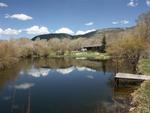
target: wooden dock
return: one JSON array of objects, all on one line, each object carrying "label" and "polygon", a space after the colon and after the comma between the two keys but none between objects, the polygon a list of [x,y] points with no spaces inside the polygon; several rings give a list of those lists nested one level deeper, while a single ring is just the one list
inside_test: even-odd
[{"label": "wooden dock", "polygon": [[139,75],[135,74],[121,73],[117,73],[115,77],[115,79],[128,79],[141,80],[150,80],[150,76],[146,75]]}]

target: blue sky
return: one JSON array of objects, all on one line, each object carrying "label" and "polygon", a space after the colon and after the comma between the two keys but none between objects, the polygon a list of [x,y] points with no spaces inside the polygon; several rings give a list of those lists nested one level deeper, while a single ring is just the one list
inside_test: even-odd
[{"label": "blue sky", "polygon": [[137,19],[138,15],[149,10],[150,8],[150,0],[0,0],[0,39],[19,37],[27,37],[31,38],[32,37],[40,34],[53,33],[66,33],[74,35],[77,34],[84,34],[88,32],[93,31],[97,29],[117,27],[129,27],[135,25],[135,20]]}]

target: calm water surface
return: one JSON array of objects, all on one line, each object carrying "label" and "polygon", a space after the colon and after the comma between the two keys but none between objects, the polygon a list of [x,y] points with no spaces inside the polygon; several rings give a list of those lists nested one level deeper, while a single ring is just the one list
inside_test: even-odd
[{"label": "calm water surface", "polygon": [[118,113],[122,113],[126,111],[125,106],[129,103],[123,98],[128,98],[130,93],[129,87],[125,88],[121,88],[115,89],[113,83],[114,63],[107,61],[108,62],[82,60],[64,59],[42,59],[40,60],[25,60],[15,65],[10,69],[5,70],[0,72],[0,113]]}]

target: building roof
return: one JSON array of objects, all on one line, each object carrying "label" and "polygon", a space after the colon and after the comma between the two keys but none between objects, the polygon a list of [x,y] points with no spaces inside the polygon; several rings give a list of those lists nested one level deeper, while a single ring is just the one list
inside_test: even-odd
[{"label": "building roof", "polygon": [[94,47],[99,47],[103,45],[101,44],[95,44],[91,45],[86,45],[82,46],[83,48]]}]

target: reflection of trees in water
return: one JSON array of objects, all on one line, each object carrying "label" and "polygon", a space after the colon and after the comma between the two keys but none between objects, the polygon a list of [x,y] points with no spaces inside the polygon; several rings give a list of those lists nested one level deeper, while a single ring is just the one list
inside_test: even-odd
[{"label": "reflection of trees in water", "polygon": [[[59,59],[37,59],[31,60],[33,59],[24,60],[14,66],[10,69],[6,69],[6,70],[0,72],[0,78],[1,76],[0,83],[0,88],[8,81],[10,81],[15,80],[21,70],[25,70],[24,71],[31,68],[33,64],[34,65],[37,67],[46,67],[54,69],[61,68],[67,68],[73,66],[86,67],[97,70],[98,71],[103,71],[105,73],[107,71],[111,72],[115,72],[116,68],[116,62],[115,60],[103,61],[99,61],[83,60],[79,60],[66,58],[63,58]],[[118,66],[118,71],[121,72],[131,72],[134,70],[130,67],[132,67],[132,65],[127,63],[128,62],[123,61],[119,61]]]},{"label": "reflection of trees in water", "polygon": [[1,76],[0,83],[0,88],[2,88],[6,83],[6,82],[10,81],[14,81],[19,75],[19,74],[21,71],[21,70],[25,71],[32,68],[33,64],[36,67],[46,67],[54,69],[61,68],[67,68],[72,66],[87,67],[100,71],[106,71],[106,62],[95,61],[83,60],[79,60],[66,58],[63,58],[59,59],[37,59],[31,60],[33,59],[27,59],[22,61],[17,64],[16,63],[14,67],[13,65],[10,69],[8,69],[1,71],[0,72],[0,78]]},{"label": "reflection of trees in water", "polygon": [[[46,67],[55,69],[60,68],[67,68],[73,66],[86,67],[99,71],[103,71],[105,75],[105,72],[112,72],[114,73],[116,69],[116,62],[112,60],[104,61],[98,61],[84,60],[66,59],[45,59],[43,60],[38,60],[34,62],[35,66],[40,67]],[[116,96],[113,97],[113,101],[112,103],[108,103],[98,104],[92,107],[94,109],[90,109],[88,113],[127,113],[129,105],[129,103],[128,98],[116,95]],[[125,63],[121,61],[119,61],[119,65],[118,70],[121,72],[130,72],[131,70],[130,66]],[[114,90],[113,87],[113,80],[111,76],[107,84],[111,86],[112,86],[112,90]],[[119,92],[115,91],[115,94]],[[124,94],[127,95],[127,93]],[[129,92],[128,93],[129,95]]]},{"label": "reflection of trees in water", "polygon": [[0,78],[1,76],[0,83],[0,88],[2,88],[5,84],[6,82],[10,81],[14,81],[17,77],[21,71],[21,70],[25,71],[32,68],[33,65],[38,68],[42,67],[46,67],[54,69],[61,68],[67,68],[73,66],[86,67],[94,69],[100,71],[104,71],[105,73],[106,69],[108,63],[103,61],[97,61],[83,60],[79,60],[66,58],[62,58],[60,59],[33,59],[35,60],[31,59],[27,59],[22,61],[17,64],[14,65],[16,66],[12,66],[11,69],[7,69],[3,71],[0,71]]},{"label": "reflection of trees in water", "polygon": [[26,96],[25,94],[23,98],[26,98],[24,99],[26,100],[21,103],[18,103],[18,98],[17,100],[18,96],[17,97],[18,92],[17,89],[14,87],[13,87],[11,99],[10,104],[11,105],[10,108],[10,113],[30,113],[31,109],[31,87],[27,89],[26,90]]},{"label": "reflection of trees in water", "polygon": [[[33,65],[38,68],[44,67],[53,68],[51,69],[65,68],[72,67],[70,66],[87,67],[98,71],[109,72],[114,72],[116,68],[116,62],[112,60],[106,61],[99,61],[83,60],[79,60],[66,58],[62,58],[60,59],[37,59],[31,60],[33,59],[24,60],[17,64],[13,67],[10,69],[4,70],[6,71],[1,71],[0,74],[1,79],[0,80],[0,88],[2,88],[6,83],[6,82],[10,81],[14,81],[19,75],[20,71],[23,70],[25,71],[31,69]],[[123,105],[127,105],[126,104],[123,100],[124,100],[124,98],[120,98],[120,96],[116,95],[118,96],[112,97],[114,98],[113,103],[109,103],[97,104],[91,108],[91,106],[87,113],[126,113]],[[125,72],[130,71],[130,66],[125,63],[119,62],[119,71],[121,72]],[[112,79],[111,78],[108,84],[111,85],[110,83]],[[116,94],[119,91],[115,91]],[[124,109],[125,111],[123,111]]]},{"label": "reflection of trees in water", "polygon": [[[113,68],[113,72],[117,73],[118,72],[131,73],[136,73],[136,70],[135,65],[130,62],[127,62],[127,61],[123,59],[119,59],[115,58],[116,59],[112,59],[111,62],[111,67],[113,67],[112,70]],[[108,66],[109,66],[109,65],[108,64]]]},{"label": "reflection of trees in water", "polygon": [[[61,68],[67,68],[72,66],[85,67],[86,67],[97,70],[98,71],[102,71],[106,72],[107,66],[108,64],[109,66],[109,62],[105,61],[95,61],[87,60],[83,60],[69,59],[62,58],[60,59],[38,59],[34,61],[34,65],[37,67],[45,67],[54,69]],[[108,69],[111,70],[111,69],[112,68]]]},{"label": "reflection of trees in water", "polygon": [[[15,82],[15,81],[18,77],[20,74],[21,70],[27,70],[31,68],[32,67],[31,62],[31,60],[24,60],[16,64],[10,68],[2,71],[0,71],[0,79],[1,77],[0,82],[0,89],[4,87],[6,83],[10,82],[10,85],[14,86]],[[11,99],[10,104],[11,105],[10,108],[10,113],[16,113],[17,110],[22,110],[21,108],[17,108],[20,106],[17,106],[15,102],[16,96],[16,91],[15,87],[12,87],[10,91],[9,89],[8,95],[10,95],[10,98],[9,96],[5,98],[9,98]],[[9,108],[10,107],[6,108],[9,109]]]},{"label": "reflection of trees in water", "polygon": [[[97,70],[98,71],[103,71],[104,73],[108,71],[109,72],[115,73],[114,72],[116,71],[117,65],[116,63],[117,61],[113,59],[113,60],[102,61],[90,60],[79,60],[68,58],[58,58],[56,59],[52,58],[50,59],[35,59],[33,60],[33,64],[37,67],[45,67],[54,69],[59,68],[67,68],[73,66],[86,67]],[[118,63],[118,71],[121,72],[132,72],[132,65],[128,64],[129,63],[122,60],[119,60]]]},{"label": "reflection of trees in water", "polygon": [[108,61],[102,61],[102,69],[105,75],[106,71],[107,68],[106,67],[106,62]]},{"label": "reflection of trees in water", "polygon": [[21,70],[26,70],[31,68],[31,64],[29,60],[24,60],[20,62],[21,63],[16,64],[10,68],[5,70],[0,71],[0,79],[1,77],[0,82],[0,88],[2,88],[7,82],[11,81],[11,82],[16,80],[17,76],[18,77]]}]

